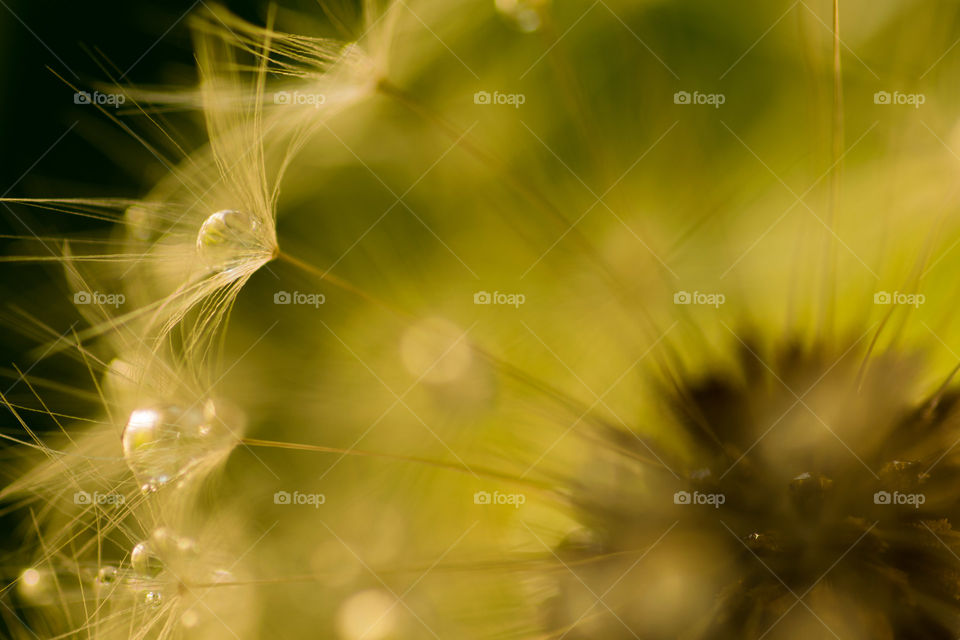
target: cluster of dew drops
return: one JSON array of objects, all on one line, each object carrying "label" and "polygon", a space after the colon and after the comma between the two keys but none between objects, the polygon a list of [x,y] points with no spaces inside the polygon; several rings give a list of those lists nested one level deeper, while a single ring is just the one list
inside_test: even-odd
[{"label": "cluster of dew drops", "polygon": [[[210,459],[237,442],[237,437],[218,413],[217,403],[208,398],[188,406],[168,403],[152,404],[135,408],[129,415],[120,436],[123,457],[139,486],[141,493],[146,495],[185,488]],[[97,597],[108,597],[120,586],[136,596],[143,605],[153,608],[163,605],[168,587],[182,581],[170,569],[171,561],[178,566],[190,567],[198,555],[197,544],[192,538],[178,535],[168,527],[161,526],[133,546],[126,566],[110,564],[100,567],[92,578]],[[210,215],[199,228],[196,245],[198,256],[211,271],[224,272],[236,268],[248,255],[262,247],[259,238],[260,225],[253,216],[236,210],[223,210]],[[53,603],[59,578],[50,569],[31,567],[21,573],[18,582],[18,592],[26,601],[38,604]],[[230,582],[232,578],[228,571],[215,570],[205,578],[207,582]],[[186,627],[196,626],[199,616],[192,608],[181,615],[181,623]],[[114,508],[123,503],[114,502]]]},{"label": "cluster of dew drops", "polygon": [[[163,404],[140,407],[131,412],[122,431],[121,440],[123,456],[144,495],[184,486],[211,455],[237,442],[236,437],[218,414],[215,401],[208,399],[189,406]],[[136,543],[131,550],[127,566],[110,564],[101,566],[92,578],[97,597],[106,597],[122,585],[136,595],[144,606],[155,608],[164,604],[170,585],[182,582],[172,571],[169,565],[190,566],[198,555],[198,546],[192,538],[178,535],[168,527],[159,526],[147,538]],[[261,257],[270,245],[264,238],[265,229],[255,216],[241,210],[225,209],[212,214],[204,220],[197,233],[196,248],[199,260],[212,272],[230,272],[252,258]],[[493,0],[497,11],[524,32],[536,31],[541,25],[542,13],[549,0]],[[22,572],[18,581],[19,594],[29,601],[51,603],[57,589],[57,578],[50,570],[32,567]],[[234,579],[228,570],[216,569],[207,577],[209,582],[229,582]],[[198,623],[198,615],[192,608],[181,614],[181,624],[191,628]]]}]

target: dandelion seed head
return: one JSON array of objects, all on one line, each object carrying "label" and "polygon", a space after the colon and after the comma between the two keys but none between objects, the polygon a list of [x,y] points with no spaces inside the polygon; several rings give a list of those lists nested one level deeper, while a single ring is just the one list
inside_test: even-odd
[{"label": "dandelion seed head", "polygon": [[[739,351],[737,371],[692,377],[670,398],[675,428],[684,442],[676,449],[664,443],[644,446],[633,436],[621,434],[613,439],[622,454],[612,453],[618,481],[610,485],[602,474],[588,471],[569,483],[580,522],[594,531],[596,547],[560,544],[553,551],[566,563],[589,567],[577,575],[593,590],[622,577],[604,598],[615,614],[589,621],[592,634],[608,638],[624,625],[648,637],[675,637],[693,625],[703,637],[756,637],[774,628],[783,612],[780,602],[785,587],[800,593],[809,589],[813,610],[831,624],[845,611],[868,621],[879,637],[910,637],[920,627],[928,637],[954,637],[958,628],[955,604],[960,596],[960,581],[951,567],[952,550],[936,539],[954,540],[953,524],[960,518],[955,480],[959,461],[952,453],[959,395],[953,390],[924,395],[906,381],[917,379],[917,358],[893,352],[873,356],[872,366],[862,370],[863,353],[848,344],[845,351],[819,344],[808,347],[790,345],[764,357],[748,346]],[[561,594],[546,609],[559,628],[574,621],[562,612],[576,610],[589,592],[567,575],[560,579]],[[889,599],[900,601],[898,614],[889,616],[874,604]],[[663,466],[638,464],[637,459],[652,452]],[[797,627],[789,623],[770,637],[790,637]],[[913,497],[913,502],[884,502],[884,495]],[[626,571],[648,549],[636,571]],[[790,389],[803,389],[802,405]]]}]

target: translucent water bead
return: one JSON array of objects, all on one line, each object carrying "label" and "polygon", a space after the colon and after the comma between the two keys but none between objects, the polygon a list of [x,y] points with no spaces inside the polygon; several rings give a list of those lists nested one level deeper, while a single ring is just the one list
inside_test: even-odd
[{"label": "translucent water bead", "polygon": [[165,526],[155,529],[148,540],[142,541],[135,545],[131,552],[130,559],[130,567],[134,575],[140,580],[152,580],[161,574],[165,567],[165,559],[176,558],[179,562],[196,554],[197,548],[195,541],[191,538],[178,535]]},{"label": "translucent water bead", "polygon": [[117,583],[120,577],[119,571],[116,567],[107,565],[99,569],[94,585],[97,590],[103,590],[108,589]]},{"label": "translucent water bead", "polygon": [[550,0],[495,0],[495,7],[500,14],[522,31],[529,33],[536,31],[542,26],[544,13]]},{"label": "translucent water bead", "polygon": [[175,479],[181,479],[206,458],[220,450],[231,441],[230,432],[217,415],[216,406],[211,399],[199,407],[182,408],[172,405],[137,409],[132,412],[122,434],[122,447],[125,459],[145,492],[155,491]]},{"label": "translucent water bead", "polygon": [[136,576],[141,579],[149,579],[156,578],[163,570],[164,564],[160,556],[157,552],[154,543],[148,540],[138,543],[131,552],[130,561],[131,568]]},{"label": "translucent water bead", "polygon": [[229,270],[248,260],[254,255],[266,252],[262,226],[253,215],[238,210],[223,210],[210,215],[200,227],[197,238],[197,249],[200,256],[210,268],[221,270]]}]

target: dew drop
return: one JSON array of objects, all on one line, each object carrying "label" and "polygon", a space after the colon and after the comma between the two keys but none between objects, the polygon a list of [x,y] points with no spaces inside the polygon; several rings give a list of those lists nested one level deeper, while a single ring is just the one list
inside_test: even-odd
[{"label": "dew drop", "polygon": [[162,572],[163,568],[163,563],[160,557],[156,552],[153,544],[149,541],[144,541],[139,543],[132,549],[130,563],[133,570],[140,578],[154,578]]},{"label": "dew drop", "polygon": [[262,231],[262,227],[255,217],[245,212],[233,210],[223,210],[210,215],[201,226],[197,238],[197,249],[200,256],[211,269],[223,271],[230,270],[251,259],[265,253]]},{"label": "dew drop", "polygon": [[116,567],[112,566],[106,566],[99,569],[95,582],[96,588],[103,589],[115,584],[119,578],[119,573]]},{"label": "dew drop", "polygon": [[162,603],[163,597],[161,593],[157,591],[149,591],[144,594],[144,602],[147,606],[154,607],[159,607]]},{"label": "dew drop", "polygon": [[185,410],[173,405],[139,409],[132,411],[122,434],[122,446],[125,459],[141,484],[141,491],[146,494],[155,492],[175,478],[181,477],[205,456],[225,445],[229,439],[229,432],[219,421],[214,403],[208,400],[202,408],[194,407]]}]

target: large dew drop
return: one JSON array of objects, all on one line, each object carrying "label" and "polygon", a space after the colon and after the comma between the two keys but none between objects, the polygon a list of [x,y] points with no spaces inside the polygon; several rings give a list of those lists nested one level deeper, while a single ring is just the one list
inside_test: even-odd
[{"label": "large dew drop", "polygon": [[138,578],[145,579],[149,579],[156,578],[163,570],[164,565],[162,560],[155,549],[155,545],[150,541],[144,541],[137,544],[131,552],[130,561],[131,568]]},{"label": "large dew drop", "polygon": [[262,226],[253,215],[238,210],[223,210],[210,215],[200,227],[197,238],[197,250],[203,261],[212,269],[223,271],[232,269],[251,259],[261,259],[266,252]]},{"label": "large dew drop", "polygon": [[125,459],[145,492],[152,492],[176,479],[183,480],[204,462],[215,458],[217,453],[228,450],[235,439],[217,414],[216,406],[211,399],[201,406],[184,409],[171,405],[167,405],[133,410],[122,433],[122,447]]}]

